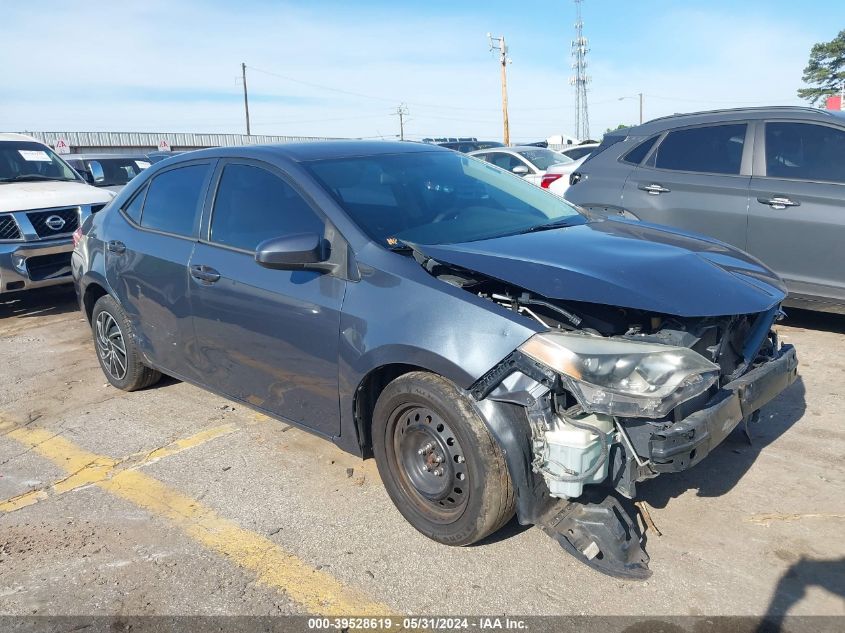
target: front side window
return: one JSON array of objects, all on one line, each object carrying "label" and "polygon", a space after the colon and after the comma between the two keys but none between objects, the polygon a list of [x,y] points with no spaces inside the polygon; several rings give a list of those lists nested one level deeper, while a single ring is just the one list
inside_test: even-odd
[{"label": "front side window", "polygon": [[195,225],[201,200],[204,192],[203,187],[208,171],[208,165],[191,165],[170,170],[154,177],[149,185],[141,216],[141,226],[148,228],[184,236],[193,236],[195,232]]},{"label": "front side window", "polygon": [[476,158],[445,151],[413,152],[313,161],[305,164],[308,171],[359,227],[374,241],[386,247],[401,247],[401,242],[425,244],[459,243],[527,232],[550,226],[581,224],[586,220],[565,200],[515,175],[504,172]]},{"label": "front side window", "polygon": [[2,141],[0,145],[0,183],[35,181],[76,181],[80,180],[76,172],[50,149],[41,143],[24,141]]},{"label": "front side window", "polygon": [[827,126],[803,123],[769,122],[766,126],[766,162],[767,176],[772,177],[818,181],[827,181],[845,183],[845,131]]},{"label": "front side window", "polygon": [[718,174],[739,174],[747,124],[735,124],[717,125],[683,129],[670,132],[659,145],[653,155],[654,166],[663,169]]},{"label": "front side window", "polygon": [[303,198],[287,183],[279,177],[262,168],[250,165],[230,164],[224,168],[217,191],[211,222],[211,241],[220,244],[253,252],[258,244],[268,239],[301,233],[323,233],[324,224]]}]

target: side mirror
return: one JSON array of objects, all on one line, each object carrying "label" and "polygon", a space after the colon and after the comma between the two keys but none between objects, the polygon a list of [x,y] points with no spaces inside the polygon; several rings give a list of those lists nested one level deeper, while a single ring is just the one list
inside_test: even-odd
[{"label": "side mirror", "polygon": [[330,254],[329,246],[322,236],[315,233],[302,233],[273,238],[260,243],[257,247],[255,255],[256,262],[261,266],[272,269],[289,270],[305,269],[328,270],[333,270],[334,266],[327,262]]},{"label": "side mirror", "polygon": [[528,174],[529,170],[527,166],[523,165],[518,165],[513,167],[511,171],[515,174],[520,176],[524,176]]},{"label": "side mirror", "polygon": [[94,184],[102,183],[105,179],[104,172],[101,164],[97,161],[89,161],[88,165]]}]

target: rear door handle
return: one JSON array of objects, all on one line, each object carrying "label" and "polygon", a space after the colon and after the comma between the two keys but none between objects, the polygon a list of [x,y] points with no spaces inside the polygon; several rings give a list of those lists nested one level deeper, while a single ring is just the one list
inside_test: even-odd
[{"label": "rear door handle", "polygon": [[647,185],[642,184],[638,185],[638,188],[652,195],[658,195],[662,193],[667,193],[671,191],[671,190],[656,183],[652,183]]},{"label": "rear door handle", "polygon": [[213,283],[219,280],[221,277],[220,273],[211,267],[204,265],[190,265],[190,273],[192,277],[206,283]]},{"label": "rear door handle", "polygon": [[781,210],[790,207],[800,206],[800,202],[794,201],[787,197],[775,195],[769,198],[763,197],[757,197],[757,202],[768,205],[773,209]]},{"label": "rear door handle", "polygon": [[125,252],[126,248],[125,244],[123,242],[116,240],[112,240],[107,242],[107,247],[110,252],[116,253],[120,254]]}]

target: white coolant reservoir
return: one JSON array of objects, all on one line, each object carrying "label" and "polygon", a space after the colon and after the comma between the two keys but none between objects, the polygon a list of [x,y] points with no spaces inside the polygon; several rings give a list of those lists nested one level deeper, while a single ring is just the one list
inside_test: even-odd
[{"label": "white coolant reservoir", "polygon": [[[601,458],[601,443],[599,433],[607,437],[608,445],[612,444],[613,421],[610,416],[591,414],[584,414],[573,418],[578,423],[587,424],[598,429],[594,432],[573,426],[560,417],[556,418],[555,427],[545,432],[546,445],[544,458],[545,464],[544,474],[552,496],[566,498],[575,498],[581,495],[585,484],[602,482],[608,476],[608,459],[605,460],[595,473],[587,477],[583,477]],[[563,479],[583,479],[580,481],[564,481]]]}]

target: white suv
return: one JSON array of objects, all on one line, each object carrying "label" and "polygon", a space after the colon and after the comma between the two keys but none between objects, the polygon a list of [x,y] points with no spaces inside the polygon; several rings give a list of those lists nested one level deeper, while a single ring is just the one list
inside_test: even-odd
[{"label": "white suv", "polygon": [[0,293],[72,282],[70,264],[74,232],[90,214],[98,212],[113,198],[114,194],[89,185],[66,163],[47,146],[26,135],[0,133]]}]

